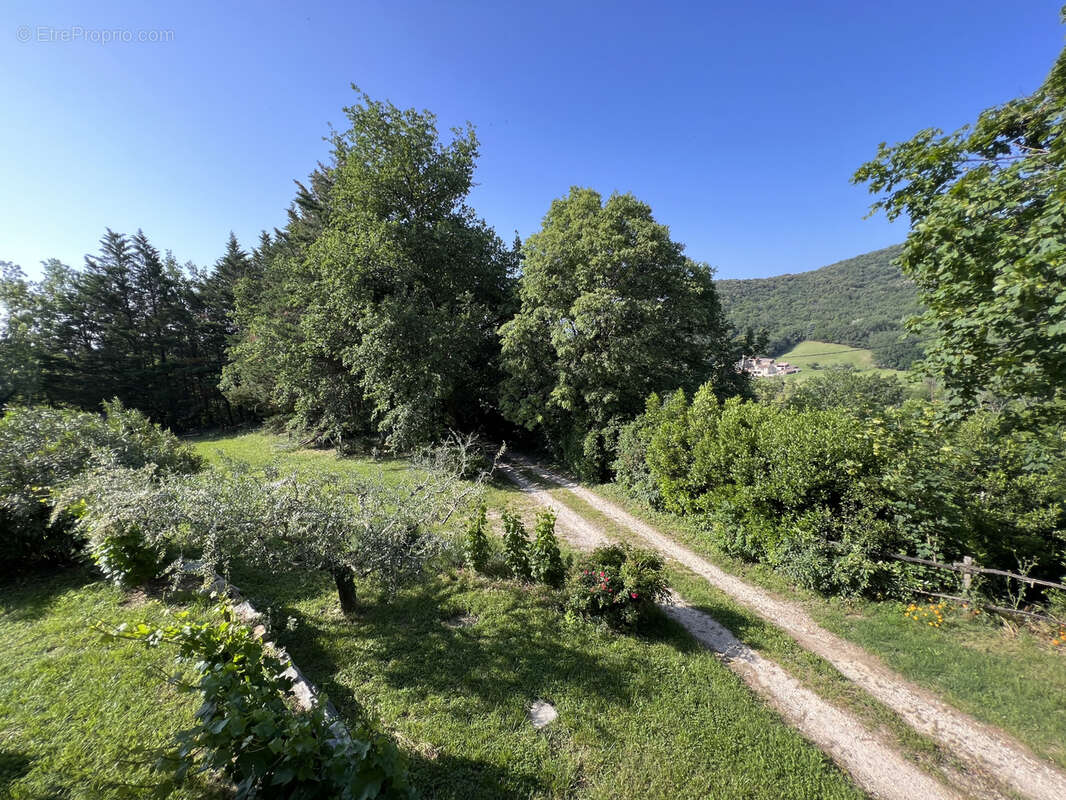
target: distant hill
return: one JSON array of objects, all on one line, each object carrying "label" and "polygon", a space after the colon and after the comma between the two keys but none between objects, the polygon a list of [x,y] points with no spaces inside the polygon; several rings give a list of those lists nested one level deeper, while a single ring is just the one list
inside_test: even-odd
[{"label": "distant hill", "polygon": [[742,331],[749,327],[767,332],[769,339],[769,355],[779,355],[800,342],[810,339],[872,349],[879,366],[906,369],[921,352],[914,342],[898,342],[902,332],[902,320],[919,311],[915,287],[893,262],[902,249],[900,244],[806,272],[762,279],[720,280],[715,283],[729,320]]}]

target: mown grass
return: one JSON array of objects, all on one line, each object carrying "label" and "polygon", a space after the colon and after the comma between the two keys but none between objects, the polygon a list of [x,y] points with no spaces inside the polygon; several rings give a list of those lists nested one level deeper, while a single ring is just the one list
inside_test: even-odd
[{"label": "mown grass", "polygon": [[[169,611],[160,602],[127,596],[87,570],[76,569],[55,573],[40,573],[0,585],[0,652],[4,657],[0,676],[0,796],[14,800],[96,799],[147,796],[161,776],[150,771],[151,750],[167,747],[174,733],[188,725],[198,702],[193,697],[179,694],[166,683],[164,671],[172,670],[172,652],[149,651],[137,643],[104,643],[91,625],[161,621]],[[218,788],[201,781],[171,795],[176,799],[221,797]]]},{"label": "mown grass", "polygon": [[905,377],[907,373],[899,370],[879,368],[875,364],[872,351],[851,346],[811,340],[805,340],[786,353],[777,357],[777,361],[783,361],[793,364],[802,370],[798,373],[782,377],[786,380],[803,380],[817,374],[820,369],[831,366],[845,365],[854,367],[858,371],[875,373],[887,376]]},{"label": "mown grass", "polygon": [[[296,628],[278,635],[303,670],[327,693],[343,715],[352,720],[369,711],[411,754],[413,781],[425,797],[456,798],[707,798],[828,798],[861,796],[844,774],[771,711],[730,672],[672,621],[660,615],[636,635],[619,635],[565,614],[559,593],[450,569],[432,576],[388,601],[365,586],[362,613],[351,619],[341,616],[332,583],[326,576],[286,573],[282,564],[269,571],[236,566],[233,579],[258,607],[270,607],[275,618],[295,618]],[[205,454],[246,452],[252,459],[269,458],[277,438],[260,434],[197,444]],[[534,731],[525,718],[530,702],[544,698],[558,708],[559,719],[543,731]],[[489,488],[486,499],[497,511],[504,503],[528,509],[520,493],[500,487]],[[331,463],[328,453],[280,453],[283,467]],[[337,459],[340,470],[371,470],[368,459]]]},{"label": "mown grass", "polygon": [[765,566],[744,563],[721,552],[694,523],[674,515],[654,511],[629,497],[616,485],[602,485],[593,489],[728,571],[802,605],[820,625],[876,655],[914,683],[934,691],[946,701],[982,721],[1002,728],[1037,753],[1066,768],[1066,654],[1051,646],[1046,638],[986,616],[975,620],[964,614],[949,614],[945,626],[937,629],[904,617],[905,604],[895,601],[846,600],[824,597],[792,585],[784,577]]},{"label": "mown grass", "polygon": [[[638,635],[616,635],[590,623],[566,618],[555,593],[457,572],[433,577],[387,602],[375,596],[355,620],[340,616],[330,582],[298,576],[264,578],[259,572],[236,576],[253,599],[297,620],[297,628],[281,638],[295,659],[349,719],[370,711],[412,753],[412,780],[425,797],[469,798],[562,797],[726,798],[859,797],[838,769],[752,696],[737,679],[668,620],[659,618]],[[560,718],[541,733],[525,720],[529,704],[541,698],[556,706]]]}]

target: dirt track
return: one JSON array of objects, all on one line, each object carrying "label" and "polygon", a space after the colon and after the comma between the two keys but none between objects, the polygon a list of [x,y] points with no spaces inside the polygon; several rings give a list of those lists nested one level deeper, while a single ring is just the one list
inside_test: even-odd
[{"label": "dirt track", "polygon": [[[861,788],[872,796],[886,800],[934,800],[963,797],[932,778],[869,730],[853,715],[829,703],[804,686],[779,666],[744,644],[707,614],[686,604],[675,592],[663,605],[664,611],[688,630],[692,636],[714,652],[758,694],[766,699],[784,719],[847,771]],[[555,510],[557,532],[576,548],[589,549],[609,541],[600,528],[556,500],[545,490],[508,465],[502,465],[501,472],[535,501]]]},{"label": "dirt track", "polygon": [[[547,483],[567,490],[672,560],[677,561],[790,635],[800,645],[831,663],[840,673],[894,711],[913,728],[938,742],[977,776],[987,776],[1011,790],[1034,800],[1066,799],[1066,774],[1032,754],[1027,748],[1004,733],[982,723],[946,704],[929,692],[914,685],[862,649],[820,627],[800,606],[783,600],[728,573],[591,490],[531,462],[515,458],[521,466]],[[545,495],[557,508],[560,504],[545,490],[536,488],[527,480],[528,486]],[[585,526],[591,524],[572,511],[568,512]],[[922,793],[908,796],[935,796]]]}]

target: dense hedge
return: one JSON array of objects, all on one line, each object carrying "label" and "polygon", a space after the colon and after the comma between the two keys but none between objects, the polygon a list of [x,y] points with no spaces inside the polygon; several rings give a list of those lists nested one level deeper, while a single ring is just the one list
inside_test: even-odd
[{"label": "dense hedge", "polygon": [[615,467],[618,481],[654,506],[695,517],[715,544],[736,557],[773,564],[803,585],[832,594],[889,594],[899,591],[915,576],[884,555],[899,552],[949,560],[972,554],[982,565],[1007,569],[1032,568],[1032,574],[1058,579],[1066,572],[1066,458],[1062,436],[1004,433],[998,415],[983,411],[956,428],[941,425],[931,404],[914,400],[897,407],[859,413],[843,408],[798,408],[732,399],[721,404],[707,385],[690,400],[680,391],[663,402],[652,395],[645,413],[622,432]]}]

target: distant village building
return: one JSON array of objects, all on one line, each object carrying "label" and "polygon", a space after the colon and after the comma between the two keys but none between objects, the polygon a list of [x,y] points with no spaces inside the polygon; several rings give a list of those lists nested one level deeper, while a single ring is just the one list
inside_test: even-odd
[{"label": "distant village building", "polygon": [[747,373],[755,377],[771,377],[791,374],[800,372],[799,368],[787,362],[777,362],[774,358],[760,357],[743,357],[736,365],[737,371]]}]

